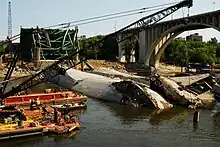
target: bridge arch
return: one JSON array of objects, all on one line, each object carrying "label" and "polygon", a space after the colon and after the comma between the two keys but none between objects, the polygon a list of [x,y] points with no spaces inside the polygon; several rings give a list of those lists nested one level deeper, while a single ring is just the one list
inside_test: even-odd
[{"label": "bridge arch", "polygon": [[151,65],[157,67],[159,66],[160,59],[162,54],[172,39],[173,39],[182,33],[186,31],[201,29],[212,28],[220,32],[220,27],[216,27],[216,26],[212,24],[198,23],[190,23],[186,24],[181,24],[173,27],[169,29],[164,32],[159,36],[157,38],[152,44],[150,48],[151,48],[150,57],[151,57],[150,60]]}]

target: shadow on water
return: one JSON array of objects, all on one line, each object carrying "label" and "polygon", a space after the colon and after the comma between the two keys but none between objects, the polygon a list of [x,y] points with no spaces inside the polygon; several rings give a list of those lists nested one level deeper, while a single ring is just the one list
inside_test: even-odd
[{"label": "shadow on water", "polygon": [[49,135],[44,137],[48,137],[46,138],[51,139],[55,142],[61,142],[69,140],[74,140],[76,136],[80,131],[75,131],[67,134],[59,135]]},{"label": "shadow on water", "polygon": [[220,133],[220,112],[218,112],[214,114],[213,117],[213,124],[214,130],[219,130]]},{"label": "shadow on water", "polygon": [[13,139],[7,140],[2,140],[0,144],[0,147],[11,147],[16,145],[16,147],[29,147],[30,145],[33,146],[37,146],[41,144],[46,140],[50,140],[56,143],[61,142],[65,142],[69,140],[70,141],[75,139],[75,137],[79,132],[80,131],[75,131],[67,134],[59,135],[54,135],[38,136],[29,136],[28,139],[24,137],[24,138]]},{"label": "shadow on water", "polygon": [[157,111],[151,115],[151,117],[149,121],[152,125],[160,125],[161,123],[174,121],[178,123],[179,123],[179,124],[184,122],[186,117],[188,116],[188,110],[184,108],[180,108],[176,107],[178,108],[174,108],[161,111]]},{"label": "shadow on water", "polygon": [[175,121],[179,123],[182,123],[188,115],[188,113],[187,109],[176,107],[178,108],[174,108],[165,110],[159,110],[144,108],[137,108],[130,106],[122,106],[118,104],[113,103],[109,103],[103,102],[103,105],[107,106],[116,117],[120,117],[120,118],[124,124],[128,124],[127,123],[131,124],[132,122],[141,121],[145,119],[148,119],[150,124],[153,125],[159,125],[162,123],[171,121]]},{"label": "shadow on water", "polygon": [[31,145],[38,145],[42,143],[44,139],[44,137],[40,136],[29,136],[28,139],[24,137],[22,138],[15,139],[5,140],[1,140],[0,146],[3,147],[10,147],[14,146],[19,147],[29,147]]}]

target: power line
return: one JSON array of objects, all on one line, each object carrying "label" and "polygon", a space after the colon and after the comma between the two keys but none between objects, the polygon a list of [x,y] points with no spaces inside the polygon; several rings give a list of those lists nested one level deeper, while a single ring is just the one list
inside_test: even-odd
[{"label": "power line", "polygon": [[154,8],[164,6],[176,4],[178,2],[172,2],[174,3],[169,3],[157,5],[153,6],[147,7],[136,9],[124,11],[115,13],[108,14],[100,16],[93,17],[79,20],[74,21],[65,23],[61,23],[59,24],[53,25],[46,27],[43,28],[48,28],[61,26],[68,25],[73,23],[77,23],[85,21],[89,21],[90,20],[102,18],[111,16],[118,15],[126,13],[129,13],[137,11],[141,11]]},{"label": "power line", "polygon": [[[157,10],[165,8],[161,6],[165,6],[175,4],[179,2],[172,2],[174,3],[169,3],[157,5],[143,8],[131,10],[120,12],[109,14],[101,16],[94,17],[80,20],[70,22],[66,23],[63,23],[59,24],[46,27],[42,27],[45,29],[53,27],[58,27],[55,29],[63,28],[67,28],[65,27],[67,26],[63,27],[64,25],[68,25],[68,27],[83,25],[91,23],[93,23],[106,20],[111,19],[119,18],[121,17],[130,16],[132,15],[144,13]],[[18,34],[10,38],[2,43],[0,43],[0,45],[2,45],[8,42],[9,40],[12,41],[16,40],[20,38],[20,34]],[[124,14],[122,13],[128,13],[130,14],[118,15],[120,14]],[[136,13],[130,13],[128,12],[134,12]],[[146,11],[141,11],[139,10],[144,10]],[[113,16],[115,17],[110,17],[108,16]],[[104,18],[102,17],[107,17],[109,18]],[[102,18],[104,19],[99,19],[97,18]],[[82,21],[87,21],[89,22],[84,22]],[[78,22],[82,22],[83,23],[77,23]],[[162,8],[157,8],[157,7],[161,7]],[[140,11],[140,12],[135,12],[136,11]],[[117,15],[119,16],[115,16],[113,15]],[[97,20],[93,20],[94,19],[98,19]],[[93,21],[89,21],[87,20],[91,20]],[[72,23],[76,23],[76,24],[72,24]],[[155,9],[152,9],[153,8]],[[70,25],[71,24],[73,25]]]},{"label": "power line", "polygon": [[[122,17],[130,16],[138,14],[140,14],[153,11],[159,10],[164,8],[166,7],[160,7],[162,8],[158,8],[145,11],[142,11],[135,13],[126,14],[112,17],[105,18],[91,21],[79,23],[73,24],[68,26],[68,27],[79,26],[92,23],[103,21]],[[65,27],[67,26],[63,27],[61,28],[67,28]]]}]

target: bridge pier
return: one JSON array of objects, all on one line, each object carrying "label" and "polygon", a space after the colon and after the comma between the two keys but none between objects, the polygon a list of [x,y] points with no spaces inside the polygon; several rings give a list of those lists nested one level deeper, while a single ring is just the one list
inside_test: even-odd
[{"label": "bridge pier", "polygon": [[[118,61],[121,62],[125,62],[125,50],[123,48],[123,42],[119,42],[121,43],[118,43],[118,50],[119,48],[118,57]],[[122,36],[121,35],[118,36],[119,38],[120,41],[122,38]]]},{"label": "bridge pier", "polygon": [[215,11],[207,13],[197,15],[188,17],[187,19],[183,18],[175,19],[155,24],[153,27],[146,28],[145,30],[139,33],[139,62],[146,64],[144,65],[149,65],[153,66],[157,68],[159,66],[160,58],[162,54],[171,40],[175,38],[177,36],[185,31],[200,29],[213,28],[219,31],[220,31],[220,9],[219,11]]},{"label": "bridge pier", "polygon": [[146,31],[143,31],[139,33],[139,62],[144,63],[145,63],[146,59],[147,47],[148,47],[147,42],[147,36]]},{"label": "bridge pier", "polygon": [[[153,50],[153,54],[152,51],[151,47],[153,40],[152,32],[153,34],[153,32],[148,30],[147,32],[146,30],[139,33],[139,62],[144,63],[144,64],[150,66],[148,65],[152,65],[150,64],[155,62],[153,61],[155,57],[154,58],[155,54]],[[152,52],[152,56],[151,54]]]}]

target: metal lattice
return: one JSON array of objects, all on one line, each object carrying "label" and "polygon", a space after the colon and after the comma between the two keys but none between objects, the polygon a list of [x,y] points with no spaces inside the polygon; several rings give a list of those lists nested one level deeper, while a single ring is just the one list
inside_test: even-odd
[{"label": "metal lattice", "polygon": [[[74,67],[84,61],[86,59],[81,59],[79,62],[74,60],[76,55],[77,55],[86,49],[81,49],[81,50],[68,54],[70,55],[65,55],[62,57],[56,62],[50,66],[45,69],[34,75],[30,78],[19,85],[18,85],[11,90],[2,95],[1,99],[3,99],[18,92],[25,90],[43,82],[49,81],[54,77],[55,77],[60,74],[64,75],[66,71],[67,70]],[[93,47],[100,43],[101,43],[106,39],[110,37],[117,37],[119,34],[127,32],[132,31],[132,35],[130,32],[123,40],[130,38],[130,36],[136,35],[136,34],[140,32],[144,29],[151,26],[177,10],[182,7],[191,7],[192,5],[192,0],[185,0],[173,6],[167,8],[151,15],[143,18],[125,27],[120,30],[106,36],[101,40],[91,45],[91,47]],[[131,29],[134,28],[135,26],[135,29]],[[118,40],[121,41],[123,41],[122,40]],[[77,41],[77,36],[76,39]]]},{"label": "metal lattice", "polygon": [[58,58],[64,55],[69,55],[69,53],[74,51],[75,47],[75,36],[77,35],[78,31],[78,29],[76,29],[72,30],[68,28],[64,29],[38,29],[37,27],[37,32],[32,35],[33,41],[33,47],[32,51],[33,51],[37,48],[40,48],[40,60],[53,60]]}]

